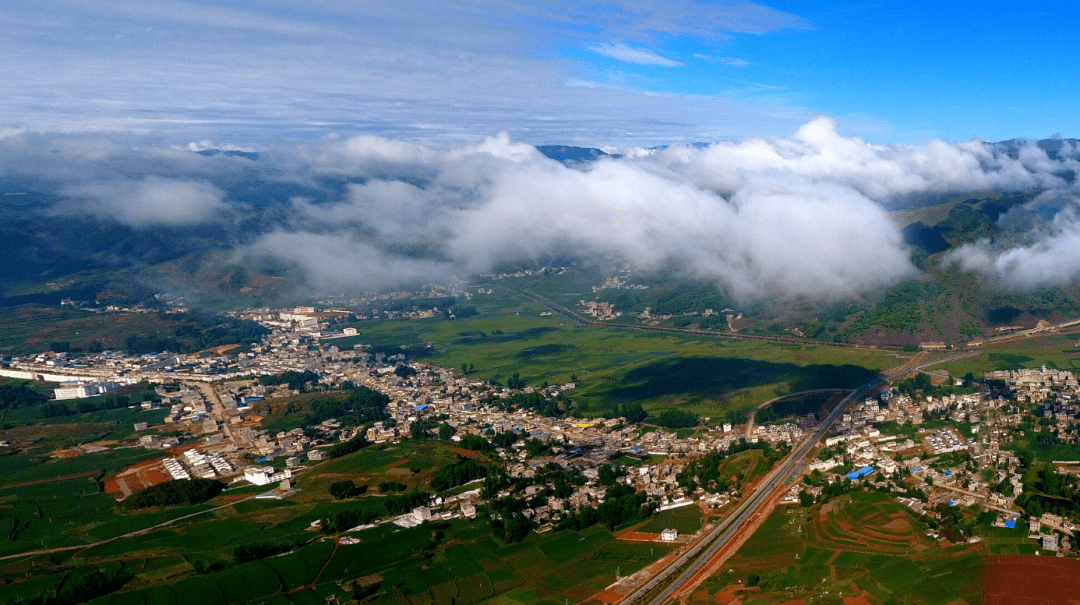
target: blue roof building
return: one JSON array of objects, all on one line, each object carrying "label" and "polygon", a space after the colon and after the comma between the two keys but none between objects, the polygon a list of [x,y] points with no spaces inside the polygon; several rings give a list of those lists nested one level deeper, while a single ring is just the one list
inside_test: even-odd
[{"label": "blue roof building", "polygon": [[872,466],[866,466],[854,471],[846,474],[846,477],[850,480],[854,481],[866,475],[867,475],[875,470]]}]

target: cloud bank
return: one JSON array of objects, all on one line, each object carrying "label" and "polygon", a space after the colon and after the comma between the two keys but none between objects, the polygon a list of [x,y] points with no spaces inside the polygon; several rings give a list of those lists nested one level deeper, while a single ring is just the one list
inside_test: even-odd
[{"label": "cloud bank", "polygon": [[1018,208],[999,219],[1021,225],[1020,212],[1047,217],[1039,234],[1023,227],[1030,239],[1022,243],[973,244],[957,250],[950,259],[1019,287],[1068,281],[1080,276],[1080,220],[1068,173],[1079,168],[1070,148],[1052,158],[1034,144],[1018,144],[1012,152],[977,141],[919,146],[884,146],[838,135],[835,120],[822,116],[803,125],[789,137],[658,149],[628,148],[619,156],[568,166],[502,134],[473,145],[441,147],[374,136],[331,137],[305,142],[280,141],[260,151],[257,159],[205,153],[214,143],[194,143],[189,150],[126,145],[99,137],[51,137],[15,131],[0,143],[0,179],[29,181],[63,197],[50,211],[74,220],[87,215],[149,232],[157,227],[216,226],[228,234],[226,243],[239,259],[275,259],[297,266],[315,287],[326,289],[377,289],[471,277],[519,261],[558,257],[619,257],[642,269],[672,268],[715,284],[742,301],[803,298],[849,299],[889,286],[918,273],[887,208],[914,194],[993,190],[1049,192],[1030,207]]}]

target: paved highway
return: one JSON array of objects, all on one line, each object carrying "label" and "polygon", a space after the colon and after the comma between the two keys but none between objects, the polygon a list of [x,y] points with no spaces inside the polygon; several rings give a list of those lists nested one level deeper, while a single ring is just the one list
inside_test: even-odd
[{"label": "paved highway", "polygon": [[622,605],[628,605],[639,601],[645,594],[668,579],[673,572],[684,565],[697,554],[702,554],[657,596],[650,601],[650,605],[660,605],[672,596],[722,548],[735,536],[752,516],[760,511],[802,460],[853,402],[861,398],[872,389],[897,377],[909,372],[979,354],[979,352],[965,352],[913,365],[908,364],[855,388],[838,404],[813,433],[804,438],[751,493],[731,514],[705,537],[675,560],[668,568],[643,585],[622,601]]}]

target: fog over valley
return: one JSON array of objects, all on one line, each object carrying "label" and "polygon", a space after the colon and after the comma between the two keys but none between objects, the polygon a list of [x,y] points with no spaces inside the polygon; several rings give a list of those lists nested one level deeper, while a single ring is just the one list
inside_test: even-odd
[{"label": "fog over valley", "polygon": [[[82,223],[163,238],[168,234],[190,234],[237,264],[283,263],[300,271],[308,285],[331,290],[371,290],[467,278],[516,263],[556,257],[583,259],[614,256],[642,270],[672,268],[688,277],[714,284],[737,300],[820,298],[833,301],[857,298],[919,274],[896,211],[935,204],[969,192],[1024,193],[1027,201],[997,215],[998,237],[965,242],[946,253],[944,260],[1011,290],[1065,283],[1080,274],[1080,262],[1068,253],[1080,239],[1075,178],[1080,156],[1071,141],[935,142],[924,145],[878,145],[838,134],[836,120],[821,115],[783,138],[751,138],[708,145],[610,149],[592,161],[560,161],[502,133],[470,145],[445,146],[371,136],[328,136],[312,141],[277,141],[261,149],[220,148],[206,141],[182,147],[161,146],[152,140],[91,134],[45,134],[9,127],[0,138],[0,173],[8,212],[33,221]],[[66,239],[34,244],[68,256],[102,243]],[[148,262],[115,250],[108,261],[116,265]]]}]

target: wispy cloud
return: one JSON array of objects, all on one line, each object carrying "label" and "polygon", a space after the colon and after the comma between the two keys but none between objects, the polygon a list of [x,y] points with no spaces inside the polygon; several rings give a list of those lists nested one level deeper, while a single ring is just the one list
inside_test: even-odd
[{"label": "wispy cloud", "polygon": [[735,67],[745,67],[753,64],[752,63],[735,57],[716,57],[704,54],[694,54],[693,56],[698,59],[713,63],[721,63]]},{"label": "wispy cloud", "polygon": [[647,91],[626,88],[614,94],[567,83],[605,80],[608,58],[620,61],[629,69],[682,66],[682,57],[669,52],[683,39],[714,40],[750,33],[757,35],[805,26],[798,17],[751,3],[617,0],[566,4],[557,0],[468,0],[451,4],[430,0],[414,2],[314,0],[301,7],[287,0],[268,0],[256,4],[225,1],[153,0],[136,3],[101,3],[90,0],[43,0],[32,4],[0,7],[0,21],[16,24],[0,41],[0,76],[6,87],[0,98],[0,115],[6,123],[24,123],[37,131],[123,131],[248,144],[279,137],[310,138],[333,128],[346,132],[377,132],[393,137],[462,141],[504,130],[538,142],[656,145],[711,131],[725,136],[745,131],[746,123],[767,123],[773,115],[795,115],[797,120],[777,122],[758,134],[781,134],[813,114],[801,108],[743,102],[732,96],[689,96],[658,103],[651,94],[675,90],[661,77],[652,77]]},{"label": "wispy cloud", "polygon": [[683,63],[667,58],[647,49],[631,47],[621,42],[615,43],[600,43],[587,46],[594,52],[613,59],[630,63],[642,65],[651,65],[665,67],[680,67]]}]

